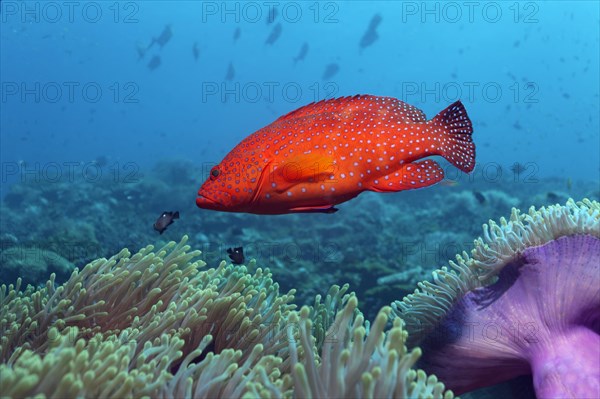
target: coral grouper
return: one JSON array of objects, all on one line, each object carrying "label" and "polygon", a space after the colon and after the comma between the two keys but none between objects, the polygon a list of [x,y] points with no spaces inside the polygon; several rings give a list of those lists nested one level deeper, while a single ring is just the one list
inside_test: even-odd
[{"label": "coral grouper", "polygon": [[335,205],[354,198],[363,191],[394,192],[433,185],[443,179],[443,170],[435,161],[423,158],[439,154],[464,172],[471,172],[475,164],[475,147],[471,139],[472,125],[462,104],[457,101],[428,121],[422,111],[395,98],[361,95],[317,102],[295,110],[245,138],[217,165],[210,171],[210,176],[200,188],[196,202],[199,207],[213,210],[262,214],[280,214],[296,212],[335,212]]}]

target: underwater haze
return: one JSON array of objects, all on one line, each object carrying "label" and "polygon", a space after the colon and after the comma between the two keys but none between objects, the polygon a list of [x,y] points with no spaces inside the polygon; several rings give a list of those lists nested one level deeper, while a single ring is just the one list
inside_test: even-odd
[{"label": "underwater haze", "polygon": [[[212,269],[225,260],[235,275],[269,270],[282,293],[294,289],[296,306],[314,305],[335,284],[355,293],[366,320],[373,320],[381,309],[410,294],[437,269],[474,248],[484,223],[510,217],[513,208],[528,209],[600,197],[600,2],[590,1],[0,1],[0,284],[4,284],[0,304],[8,286],[45,290],[73,279],[72,271],[127,248],[134,253],[150,244],[160,247],[183,238]],[[422,142],[451,144],[433,154],[405,155],[421,148],[398,141],[397,161],[410,163],[428,177],[389,189],[378,183],[343,183],[355,173],[341,173],[331,186],[314,186],[315,197],[296,199],[300,191],[284,190],[276,205],[256,204],[258,193],[271,200],[271,185],[249,186],[219,184],[235,161],[250,169],[253,161],[246,152],[227,154],[248,136],[298,108],[325,100],[282,119],[290,133],[305,134],[305,119],[320,115],[348,116],[347,101],[354,101],[354,123],[379,138],[390,107],[408,130],[424,114],[450,133],[442,138],[438,130],[423,132]],[[322,124],[323,137],[301,162],[328,161],[343,169],[345,157],[332,138],[338,126],[327,132]],[[479,391],[486,384],[470,386],[463,398],[515,396],[514,386],[496,386]],[[241,143],[260,158],[279,140],[266,134]],[[524,397],[536,397],[530,376],[516,382]],[[352,162],[364,175],[372,172],[361,159]],[[215,206],[216,196],[232,201]],[[3,364],[11,355],[0,347]],[[385,142],[373,141],[373,154]],[[236,203],[242,194],[252,205]]]},{"label": "underwater haze", "polygon": [[[34,163],[63,162],[90,162],[103,155],[121,166],[130,162],[140,167],[152,166],[158,159],[187,159],[195,163],[216,163],[241,139],[287,112],[313,101],[355,94],[371,94],[396,97],[418,107],[431,117],[458,98],[464,103],[473,120],[479,165],[495,162],[505,169],[516,162],[527,164],[533,176],[596,180],[599,174],[598,126],[598,5],[594,2],[451,3],[389,2],[322,2],[318,3],[224,2],[134,2],[77,4],[7,1],[2,4],[2,161]],[[173,36],[165,45],[152,45],[141,58],[135,48],[144,48],[169,25]],[[364,38],[375,15],[381,17],[371,37]],[[2,178],[14,182],[12,167],[6,167]],[[148,68],[153,57],[160,58],[160,66]],[[301,60],[294,61],[306,43],[307,51]],[[266,23],[272,9],[277,13],[272,23]],[[277,25],[280,33],[269,41]]]}]

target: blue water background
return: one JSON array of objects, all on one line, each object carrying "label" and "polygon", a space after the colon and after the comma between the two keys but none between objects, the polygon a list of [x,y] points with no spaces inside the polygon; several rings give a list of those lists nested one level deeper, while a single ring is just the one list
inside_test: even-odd
[{"label": "blue water background", "polygon": [[[2,195],[12,182],[50,173],[78,173],[95,173],[84,166],[101,156],[107,158],[100,171],[104,175],[126,172],[131,165],[145,171],[159,159],[188,159],[198,164],[215,164],[244,137],[287,112],[312,101],[344,95],[371,94],[397,97],[423,109],[430,118],[460,96],[474,123],[478,166],[500,165],[505,174],[515,161],[531,167],[538,178],[553,177],[599,181],[599,4],[595,2],[475,2],[472,15],[466,2],[447,3],[435,2],[227,2],[96,2],[83,13],[85,2],[78,3],[72,19],[64,2],[51,2],[64,13],[59,18],[46,2],[1,2],[1,130]],[[148,45],[170,23],[174,37],[161,49],[153,45],[139,61],[135,44]],[[375,14],[381,15],[377,41],[362,50],[358,44]],[[277,22],[281,24],[281,36],[272,45],[264,43]],[[331,63],[339,64],[339,72],[324,81],[324,70]],[[305,41],[310,46],[305,60],[292,62]],[[275,3],[279,13],[272,24],[265,22],[271,5]],[[161,65],[153,71],[146,66],[154,55],[161,56]],[[230,62],[236,71],[232,81],[224,80]],[[194,59],[192,47],[198,42],[199,60]],[[74,98],[69,98],[68,85],[75,85]],[[223,99],[223,87],[234,92]],[[240,28],[240,39],[234,42],[235,29]],[[57,102],[55,87],[63,87]],[[94,100],[97,86],[103,93]],[[206,91],[218,87],[217,95]],[[198,175],[198,186],[206,177]],[[25,94],[23,86],[35,92]],[[90,85],[87,95],[81,88]]]}]

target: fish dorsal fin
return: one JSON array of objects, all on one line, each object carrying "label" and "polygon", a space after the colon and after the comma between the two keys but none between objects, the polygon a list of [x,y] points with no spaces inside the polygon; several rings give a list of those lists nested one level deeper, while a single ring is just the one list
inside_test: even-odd
[{"label": "fish dorsal fin", "polygon": [[378,112],[381,116],[385,116],[389,114],[390,121],[395,119],[401,122],[426,122],[426,116],[421,110],[411,105],[392,97],[384,97],[368,95],[357,95],[355,96],[342,97],[335,99],[323,100],[318,102],[314,102],[293,111],[277,119],[275,122],[291,121],[300,118],[314,116],[326,113],[346,114],[347,115],[353,111],[367,111]]},{"label": "fish dorsal fin", "polygon": [[311,103],[292,111],[278,118],[275,122],[287,121],[305,117],[318,115],[323,113],[334,112],[338,112],[341,106],[346,105],[354,99],[360,97],[360,94],[355,96],[350,96],[333,99],[323,100]]},{"label": "fish dorsal fin", "polygon": [[395,110],[394,114],[403,122],[416,123],[421,123],[427,121],[426,116],[423,111],[416,107],[397,99],[393,98],[387,98],[388,101],[392,103]]}]

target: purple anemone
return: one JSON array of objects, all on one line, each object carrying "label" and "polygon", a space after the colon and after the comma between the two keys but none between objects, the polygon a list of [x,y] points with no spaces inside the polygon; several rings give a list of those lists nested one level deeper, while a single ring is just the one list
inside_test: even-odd
[{"label": "purple anemone", "polygon": [[457,394],[492,385],[531,373],[536,394],[540,398],[600,398],[600,206],[598,202],[586,200],[576,203],[571,200],[565,206],[552,206],[538,210],[532,209],[525,215],[514,209],[510,221],[502,219],[499,225],[492,222],[484,227],[484,238],[477,240],[470,257],[465,253],[450,264],[453,270],[446,268],[434,272],[434,282],[421,283],[417,291],[394,306],[397,314],[406,319],[410,337],[417,337],[408,344],[421,346],[425,351],[420,366],[429,373],[433,373]]}]

